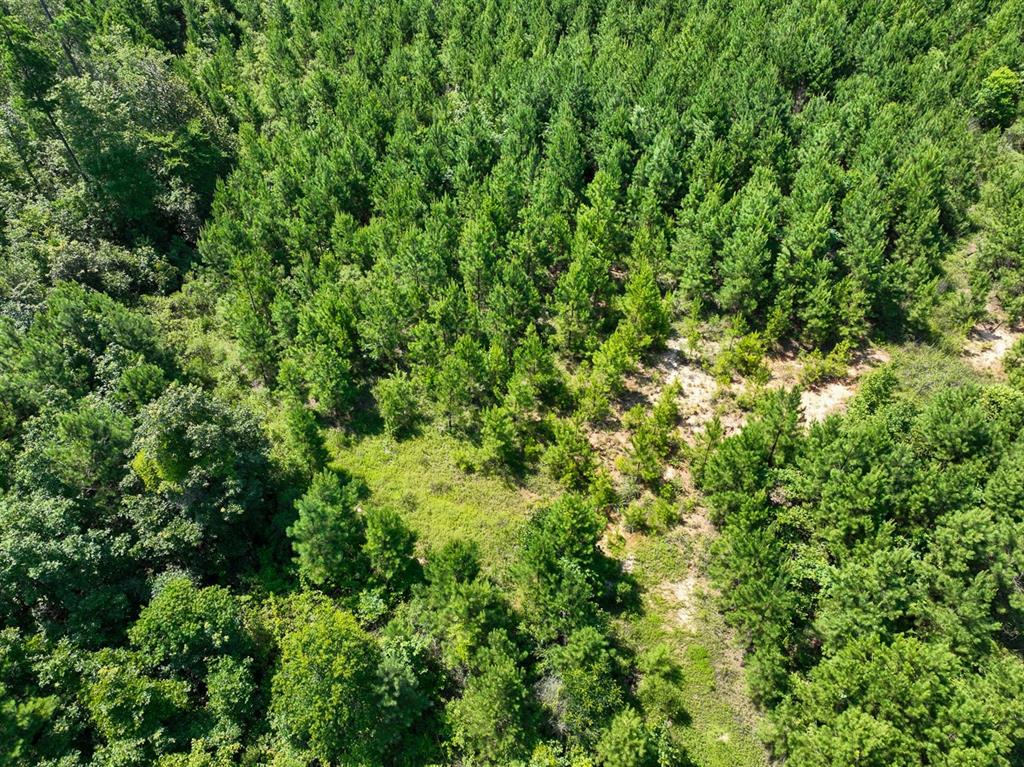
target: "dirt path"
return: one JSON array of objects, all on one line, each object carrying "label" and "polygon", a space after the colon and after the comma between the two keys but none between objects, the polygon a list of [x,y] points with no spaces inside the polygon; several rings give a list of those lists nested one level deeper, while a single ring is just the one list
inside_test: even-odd
[{"label": "dirt path", "polygon": [[[623,565],[648,585],[645,601],[658,617],[680,655],[705,653],[709,668],[709,687],[702,693],[704,704],[725,709],[711,738],[713,748],[722,748],[722,763],[729,763],[730,740],[743,740],[747,745],[745,764],[768,764],[768,759],[755,736],[761,716],[750,700],[745,680],[742,648],[716,608],[717,594],[707,574],[710,547],[718,534],[703,506],[691,502],[679,525],[657,542],[675,554],[681,566],[662,576],[646,577],[644,559],[636,554],[656,536],[626,532],[620,519],[611,522],[605,538],[622,540]],[[677,381],[680,385],[680,436],[690,445],[717,414],[727,435],[742,429],[747,414],[736,403],[744,384],[719,385],[682,338],[673,337],[662,352],[626,381],[626,393],[613,407],[613,416],[605,428],[589,435],[605,467],[617,482],[622,480],[615,463],[628,449],[629,433],[621,426],[621,415],[636,404],[651,408],[665,387]],[[811,424],[845,408],[863,374],[890,359],[884,350],[871,350],[855,358],[846,378],[802,391],[803,420]],[[769,359],[770,387],[792,387],[798,385],[803,364],[795,357]],[[696,499],[688,467],[681,458],[666,468],[666,478],[679,483],[683,499]]]}]

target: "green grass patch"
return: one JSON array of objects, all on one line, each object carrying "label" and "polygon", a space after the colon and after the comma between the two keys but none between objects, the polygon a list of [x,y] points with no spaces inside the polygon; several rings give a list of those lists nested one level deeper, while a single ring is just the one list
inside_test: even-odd
[{"label": "green grass patch", "polygon": [[681,662],[683,679],[681,690],[691,721],[684,726],[677,728],[679,739],[693,763],[699,767],[761,767],[768,764],[767,755],[749,726],[742,721],[734,703],[722,689],[716,676],[715,654],[721,651],[724,637],[706,635],[681,643]]},{"label": "green grass patch", "polygon": [[455,458],[462,446],[456,439],[432,431],[397,443],[384,435],[372,435],[347,445],[336,431],[328,440],[333,466],[366,483],[373,503],[393,508],[400,512],[419,537],[420,551],[426,551],[456,539],[473,540],[479,545],[485,568],[495,574],[513,551],[520,529],[537,508],[557,496],[558,487],[541,477],[530,477],[522,486],[499,477],[465,473],[456,464]]},{"label": "green grass patch", "polygon": [[691,555],[689,542],[682,529],[678,527],[664,535],[646,535],[637,539],[632,553],[635,561],[633,573],[640,585],[647,589],[667,581],[680,579],[686,574]]},{"label": "green grass patch", "polygon": [[986,381],[986,377],[972,369],[959,357],[931,347],[917,344],[907,344],[895,350],[892,356],[892,363],[902,390],[914,394],[917,398],[925,399],[937,392],[971,383],[979,384]]},{"label": "green grass patch", "polygon": [[695,546],[681,527],[663,535],[642,536],[632,539],[628,554],[633,557],[633,575],[644,588],[643,611],[620,620],[618,628],[623,641],[639,654],[659,644],[668,647],[679,671],[676,688],[686,716],[674,722],[671,729],[673,738],[696,767],[764,767],[770,762],[755,732],[760,718],[750,702],[723,620],[716,611],[710,597],[698,589],[685,606],[690,617],[681,622],[678,611],[683,607],[673,595],[673,585],[689,578],[692,557],[701,555],[702,546]]}]

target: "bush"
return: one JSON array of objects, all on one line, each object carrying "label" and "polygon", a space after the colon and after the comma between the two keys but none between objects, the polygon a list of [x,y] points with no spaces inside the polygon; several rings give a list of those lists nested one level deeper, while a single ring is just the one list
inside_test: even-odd
[{"label": "bush", "polygon": [[524,455],[523,435],[510,410],[504,406],[486,409],[483,413],[482,442],[476,456],[476,466],[485,473],[519,472],[522,468]]},{"label": "bush", "polygon": [[679,512],[676,504],[659,496],[651,504],[647,511],[647,524],[650,529],[660,533],[665,532],[675,525],[679,518]]},{"label": "bush", "polygon": [[421,569],[414,556],[416,536],[398,513],[390,509],[370,508],[365,515],[365,541],[361,549],[369,564],[371,582],[380,589],[393,602],[403,598],[415,582],[420,579]]},{"label": "bush", "polygon": [[673,502],[660,497],[635,501],[627,506],[623,513],[624,526],[628,532],[638,532],[651,531],[659,533],[664,533],[676,524],[679,517],[679,511],[677,505]]},{"label": "bush", "polygon": [[594,477],[596,466],[593,449],[579,422],[568,419],[558,419],[553,422],[554,441],[543,454],[542,465],[546,472],[568,490],[583,490],[587,488]]},{"label": "bush", "polygon": [[622,471],[649,485],[659,484],[664,474],[664,465],[679,446],[675,431],[679,416],[676,401],[682,390],[677,382],[664,389],[659,400],[648,416],[639,405],[627,414],[626,423],[632,430],[629,453],[620,461]]},{"label": "bush", "polygon": [[597,746],[596,763],[601,767],[655,767],[657,760],[655,745],[640,715],[632,709],[626,709],[617,716],[603,736]]},{"label": "bush", "polygon": [[753,332],[730,341],[718,354],[713,367],[713,375],[719,384],[725,386],[732,382],[735,376],[752,379],[758,383],[766,383],[770,374],[763,360],[767,350],[767,343],[759,332]]},{"label": "bush", "polygon": [[579,409],[586,419],[592,421],[603,417],[607,412],[611,398],[623,391],[623,377],[634,370],[639,362],[639,355],[642,350],[642,339],[637,334],[637,328],[626,322],[621,322],[614,332],[598,349],[593,356],[591,369],[582,388]]},{"label": "bush", "polygon": [[839,379],[845,377],[848,371],[850,355],[850,342],[844,341],[836,345],[826,356],[818,348],[800,355],[800,359],[803,365],[803,369],[800,374],[800,383],[802,387],[811,387],[828,380]]},{"label": "bush", "polygon": [[422,410],[417,383],[404,372],[399,372],[389,377],[379,380],[373,388],[373,394],[387,434],[393,438],[399,438],[413,432],[422,415]]},{"label": "bush", "polygon": [[1024,389],[1024,337],[1017,340],[1005,354],[1002,363],[1004,371],[1010,384],[1019,389]]},{"label": "bush", "polygon": [[1017,103],[1021,89],[1021,77],[1005,65],[996,69],[984,80],[977,96],[975,111],[982,128],[1005,128],[1012,122],[1017,110]]},{"label": "bush", "polygon": [[661,346],[668,337],[671,330],[671,320],[668,301],[662,298],[653,269],[646,260],[640,260],[630,271],[621,305],[625,320],[634,328],[639,340],[640,347]]},{"label": "bush", "polygon": [[627,532],[639,532],[646,529],[647,521],[647,510],[645,504],[639,501],[636,501],[627,506],[623,513],[623,521]]},{"label": "bush", "polygon": [[351,614],[326,606],[315,611],[307,623],[286,635],[282,643],[280,665],[272,681],[271,722],[280,735],[305,757],[303,763],[317,762],[328,764],[370,764],[378,761],[379,684],[378,669],[380,652],[375,640],[360,628]]},{"label": "bush", "polygon": [[682,679],[681,669],[674,660],[670,648],[664,644],[657,644],[646,650],[637,661],[640,678],[637,688],[637,696],[642,703],[645,711],[662,721],[678,721],[686,716],[685,700],[680,690]]},{"label": "bush", "polygon": [[364,523],[357,513],[358,493],[354,484],[344,482],[333,472],[325,471],[316,475],[308,491],[295,504],[298,519],[286,530],[293,543],[300,578],[303,583],[330,593],[347,593],[356,590],[365,579],[367,563],[362,553],[365,537]]}]

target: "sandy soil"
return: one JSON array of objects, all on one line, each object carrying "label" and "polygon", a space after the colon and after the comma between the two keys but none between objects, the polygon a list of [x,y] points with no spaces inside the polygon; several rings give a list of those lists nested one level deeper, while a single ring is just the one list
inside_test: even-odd
[{"label": "sandy soil", "polygon": [[999,377],[1005,377],[1002,360],[1013,343],[1024,335],[1024,328],[1009,322],[1004,311],[994,300],[990,300],[986,308],[989,318],[975,326],[968,334],[963,353],[964,360],[976,370]]},{"label": "sandy soil", "polygon": [[683,581],[663,583],[659,586],[659,590],[672,606],[672,619],[677,626],[685,630],[689,630],[693,628],[697,619],[698,598],[697,589],[703,586],[696,573],[691,572]]},{"label": "sandy soil", "polygon": [[[697,358],[685,351],[685,342],[677,336],[667,341],[666,349],[655,358],[652,363],[627,383],[631,406],[639,402],[653,404],[664,386],[677,381],[683,386],[680,402],[681,427],[684,437],[691,441],[717,414],[727,435],[740,431],[746,416],[734,403],[744,384],[736,383],[723,387],[704,369]],[[801,395],[804,423],[814,423],[842,410],[856,391],[856,383],[865,373],[889,361],[890,356],[885,350],[872,348],[856,354],[844,378],[804,390]],[[767,359],[770,376],[767,386],[792,388],[799,385],[803,366],[801,360],[793,355],[781,355]],[[620,450],[624,450],[629,436],[624,434],[614,439]],[[713,354],[715,350],[708,348],[706,353]]]},{"label": "sandy soil", "polygon": [[827,382],[817,387],[807,389],[801,393],[802,417],[805,423],[813,423],[821,421],[829,416],[843,411],[849,401],[856,392],[858,381],[865,373],[889,361],[890,355],[882,349],[871,349],[855,357],[846,377],[838,381]]}]

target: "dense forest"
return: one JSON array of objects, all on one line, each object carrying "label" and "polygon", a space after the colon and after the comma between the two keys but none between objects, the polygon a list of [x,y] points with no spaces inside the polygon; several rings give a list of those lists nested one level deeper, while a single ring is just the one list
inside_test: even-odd
[{"label": "dense forest", "polygon": [[[680,667],[667,646],[626,641],[623,624],[643,611],[645,585],[610,549],[611,524],[660,535],[701,505],[717,529],[709,565],[721,611],[744,651],[747,683],[770,759],[797,767],[1024,765],[1024,344],[1010,350],[1004,381],[970,374],[940,356],[996,305],[1012,323],[1024,318],[1024,1],[918,0],[0,0],[0,764],[105,767],[340,766],[704,767],[678,728],[695,714],[679,696]],[[439,435],[464,478],[493,477],[515,489],[540,477],[552,487],[496,558],[471,539],[426,540],[402,505],[384,503],[337,459],[350,446],[382,437],[392,452],[423,435]],[[688,391],[675,383],[618,418],[631,376],[674,338],[695,350],[710,333],[716,353],[700,361],[720,382],[745,381],[745,427],[729,431],[715,418],[692,444],[677,433]],[[785,354],[806,366],[805,386],[838,376],[870,344],[922,344],[934,349],[867,374],[846,412],[810,426],[800,418],[800,390],[765,387],[767,356]],[[591,437],[617,418],[628,437],[621,461],[606,466]],[[683,465],[695,488],[665,470]]]}]

